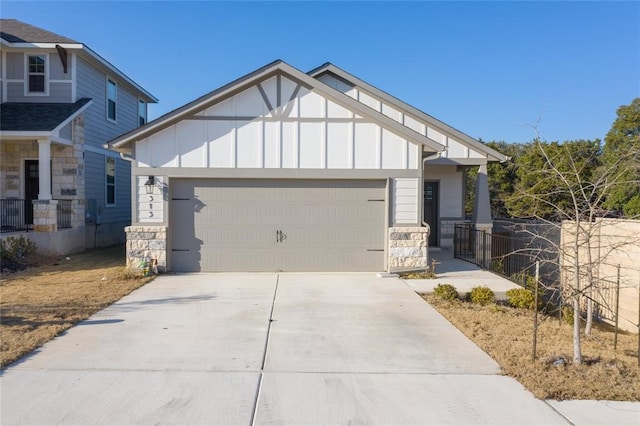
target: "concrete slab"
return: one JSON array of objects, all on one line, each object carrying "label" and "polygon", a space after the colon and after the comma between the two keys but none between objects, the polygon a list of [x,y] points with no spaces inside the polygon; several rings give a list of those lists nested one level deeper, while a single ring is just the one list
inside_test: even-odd
[{"label": "concrete slab", "polygon": [[265,368],[268,371],[388,373],[455,373],[496,374],[500,368],[490,357],[464,336],[429,305],[399,280],[381,280],[372,275],[344,276],[318,275],[302,281],[292,274],[280,274]]},{"label": "concrete slab", "polygon": [[1,425],[133,425],[174,424],[212,425],[217,424],[250,424],[260,373],[243,373],[148,371],[119,370],[115,371],[96,371],[78,370],[68,371],[16,369],[5,373],[2,378],[2,402],[0,420]]},{"label": "concrete slab", "polygon": [[517,382],[507,377],[486,375],[374,374],[274,374],[266,372],[264,376],[256,415],[255,424],[321,424],[384,425],[396,424],[411,425],[463,425],[567,425],[566,421],[543,402],[536,399]]},{"label": "concrete slab", "polygon": [[159,277],[139,291],[134,292],[35,351],[38,356],[30,356],[13,368],[86,369],[99,369],[160,370],[173,369],[193,371],[256,371],[260,369],[277,275],[251,275],[219,276],[211,274],[201,274],[187,277],[168,275]]},{"label": "concrete slab", "polygon": [[[548,404],[537,400],[513,379],[497,375],[498,366],[399,279],[381,279],[372,274],[191,274],[162,276],[49,343],[34,354],[0,373],[0,421],[1,425],[42,424],[250,424],[256,409],[256,424],[346,424],[561,424],[565,419]],[[577,425],[584,420],[570,406],[560,406]],[[608,424],[626,424],[628,417],[611,414]],[[270,313],[275,294],[274,316],[270,326]]]},{"label": "concrete slab", "polygon": [[549,400],[546,402],[550,405],[575,425],[612,426],[636,426],[640,425],[640,402],[608,401],[561,401]]}]

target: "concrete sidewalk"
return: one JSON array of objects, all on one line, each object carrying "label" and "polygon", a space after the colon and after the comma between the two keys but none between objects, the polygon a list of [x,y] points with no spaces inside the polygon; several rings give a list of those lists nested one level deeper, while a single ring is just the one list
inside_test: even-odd
[{"label": "concrete sidewalk", "polygon": [[453,258],[453,254],[450,250],[430,249],[429,254],[431,259],[437,260],[436,271],[437,278],[431,279],[418,280],[414,279],[405,281],[412,289],[418,293],[432,293],[434,288],[439,284],[450,284],[455,286],[461,296],[471,291],[472,288],[478,286],[485,286],[491,288],[494,292],[497,299],[501,300],[506,299],[506,291],[513,288],[519,288],[521,287],[509,280],[491,272],[482,269],[468,262],[458,259]]},{"label": "concrete sidewalk", "polygon": [[588,424],[603,417],[609,424],[638,425],[639,404],[597,404],[587,401],[584,406],[538,401],[515,380],[498,374],[498,364],[466,338],[399,279],[380,279],[371,274],[195,274],[162,276],[43,346],[29,357],[3,371],[0,380],[0,422],[5,425],[74,424],[222,424],[226,425],[277,424]]}]

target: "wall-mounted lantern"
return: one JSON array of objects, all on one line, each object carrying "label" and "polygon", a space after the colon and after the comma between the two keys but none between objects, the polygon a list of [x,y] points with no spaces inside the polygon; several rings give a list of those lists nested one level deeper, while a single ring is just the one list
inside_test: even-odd
[{"label": "wall-mounted lantern", "polygon": [[153,194],[154,190],[155,182],[155,177],[151,175],[150,175],[144,185],[145,185],[147,195],[148,194]]}]

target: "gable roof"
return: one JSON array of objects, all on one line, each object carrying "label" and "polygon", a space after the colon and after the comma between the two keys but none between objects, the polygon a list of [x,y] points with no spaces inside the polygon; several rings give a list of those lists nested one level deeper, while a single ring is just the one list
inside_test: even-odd
[{"label": "gable roof", "polygon": [[0,19],[0,37],[8,42],[13,43],[23,42],[28,43],[61,43],[80,44],[79,42],[43,29],[20,21],[16,19]]},{"label": "gable roof", "polygon": [[111,73],[133,88],[136,91],[148,102],[153,103],[157,103],[158,99],[109,62],[103,58],[84,44],[74,40],[26,23],[15,19],[0,19],[0,44],[9,48],[24,49],[55,49],[59,47],[69,50],[75,51],[96,66],[106,72]]},{"label": "gable roof", "polygon": [[55,129],[68,119],[75,114],[92,100],[88,98],[83,98],[74,103],[18,103],[8,102],[0,104],[0,131],[51,131]]},{"label": "gable roof", "polygon": [[330,73],[349,84],[353,86],[359,87],[373,94],[393,106],[418,118],[434,128],[450,134],[458,139],[462,143],[487,156],[488,161],[499,162],[507,161],[509,157],[505,156],[466,134],[429,115],[362,80],[345,71],[329,62],[324,64],[308,72],[310,76],[317,78],[324,74]]},{"label": "gable roof", "polygon": [[431,152],[442,152],[445,147],[439,143],[401,124],[346,95],[329,87],[329,86],[280,60],[276,60],[191,102],[148,123],[143,126],[124,134],[108,142],[105,146],[114,149],[126,149],[128,145],[137,140],[143,139],[215,104],[253,85],[274,75],[282,74],[298,82],[303,86],[318,93],[347,108],[359,115],[370,119],[389,131],[398,135],[410,141],[421,145]]}]

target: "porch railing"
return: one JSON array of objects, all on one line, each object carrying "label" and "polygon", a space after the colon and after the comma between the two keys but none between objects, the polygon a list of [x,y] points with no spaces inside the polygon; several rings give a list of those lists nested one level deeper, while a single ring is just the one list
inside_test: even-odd
[{"label": "porch railing", "polygon": [[33,207],[30,200],[18,199],[0,199],[0,232],[4,232],[27,231],[33,229]]},{"label": "porch railing", "polygon": [[57,209],[57,225],[58,229],[62,229],[71,228],[72,216],[73,211],[72,202],[74,200],[58,200]]},{"label": "porch railing", "polygon": [[[19,199],[0,199],[0,232],[7,232],[28,231],[33,229],[33,205],[31,200]],[[73,204],[73,200],[57,200],[57,225],[58,229],[66,229],[72,227]]]}]

